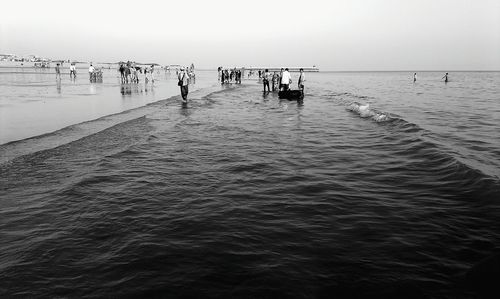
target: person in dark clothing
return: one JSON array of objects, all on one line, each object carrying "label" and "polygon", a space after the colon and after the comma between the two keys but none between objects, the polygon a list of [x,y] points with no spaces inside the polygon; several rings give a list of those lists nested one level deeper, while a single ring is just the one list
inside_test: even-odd
[{"label": "person in dark clothing", "polygon": [[268,70],[269,69],[265,69],[265,70],[263,74],[263,86],[264,90],[262,91],[266,92],[266,87],[267,85],[267,89],[268,93],[270,91],[270,87],[269,80],[270,74]]}]

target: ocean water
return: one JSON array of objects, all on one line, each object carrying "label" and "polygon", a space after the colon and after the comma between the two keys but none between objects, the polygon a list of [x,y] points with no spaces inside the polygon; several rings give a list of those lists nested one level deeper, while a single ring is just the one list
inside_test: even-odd
[{"label": "ocean water", "polygon": [[[215,72],[205,72],[199,89],[190,94],[188,108],[182,108],[178,95],[171,97],[166,90],[176,91],[175,80],[161,79],[153,99],[138,91],[122,99],[133,102],[94,120],[83,107],[77,114],[86,120],[39,136],[0,144],[0,297],[95,298],[108,297],[179,298],[374,298],[473,298],[481,296],[482,290],[467,282],[467,270],[496,251],[500,243],[500,72],[450,72],[450,83],[441,82],[442,73],[422,72],[415,84],[409,72],[308,73],[304,102],[279,100],[276,94],[263,94],[257,80],[244,80],[242,85],[218,86]],[[121,95],[119,83],[104,83],[101,92],[86,97],[104,107]],[[84,101],[62,89],[63,99]],[[2,75],[5,83],[17,74]],[[81,82],[83,90],[90,84]]]}]

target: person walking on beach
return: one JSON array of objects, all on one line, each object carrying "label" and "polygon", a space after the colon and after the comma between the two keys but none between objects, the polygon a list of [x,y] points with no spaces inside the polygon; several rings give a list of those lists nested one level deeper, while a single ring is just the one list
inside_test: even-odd
[{"label": "person walking on beach", "polygon": [[123,63],[120,63],[119,70],[121,79],[121,83],[125,83],[125,67]]},{"label": "person walking on beach", "polygon": [[132,68],[132,77],[133,79],[132,78],[133,83],[139,83],[139,80],[137,68],[134,63],[133,67]]},{"label": "person walking on beach", "polygon": [[178,86],[180,86],[180,89],[183,103],[187,103],[188,89],[189,81],[189,77],[187,72],[185,68],[183,67],[181,67],[181,71],[178,76]]},{"label": "person walking on beach", "polygon": [[298,81],[298,89],[301,90],[303,96],[304,92],[304,87],[305,77],[303,68],[300,68],[300,73]]},{"label": "person walking on beach", "polygon": [[263,90],[265,94],[266,90],[266,85],[267,87],[267,91],[270,92],[270,87],[269,80],[270,74],[268,70],[269,69],[265,69],[265,70],[263,74]]},{"label": "person walking on beach", "polygon": [[413,82],[416,82],[417,80],[417,73],[414,73],[413,78]]},{"label": "person walking on beach", "polygon": [[188,72],[189,84],[196,84],[196,75],[194,71],[194,68],[189,68],[188,70],[187,68]]},{"label": "person walking on beach", "polygon": [[443,81],[446,83],[448,82],[448,73],[447,73],[441,78],[446,80]]},{"label": "person walking on beach", "polygon": [[61,80],[60,65],[61,64],[57,63],[55,69],[56,75],[56,79]]},{"label": "person walking on beach", "polygon": [[283,91],[287,91],[289,88],[289,86],[292,82],[290,73],[288,68],[286,68],[282,75],[281,82]]},{"label": "person walking on beach", "polygon": [[126,64],[124,72],[125,72],[125,83],[129,84],[129,77],[131,80],[131,66],[130,62],[126,62],[128,63]]},{"label": "person walking on beach", "polygon": [[73,61],[70,65],[70,78],[76,79],[76,67],[74,62]]}]

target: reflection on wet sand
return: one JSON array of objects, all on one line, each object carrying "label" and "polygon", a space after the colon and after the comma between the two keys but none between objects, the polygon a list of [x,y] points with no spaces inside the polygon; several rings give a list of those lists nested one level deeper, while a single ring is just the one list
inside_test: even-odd
[{"label": "reflection on wet sand", "polygon": [[60,80],[56,80],[56,85],[58,95],[59,94],[61,94],[61,80],[59,79]]},{"label": "reflection on wet sand", "polygon": [[146,93],[153,92],[154,90],[153,86],[143,85],[145,86],[138,84],[130,84],[124,83],[120,85],[120,93],[123,95],[130,95],[142,93]]}]

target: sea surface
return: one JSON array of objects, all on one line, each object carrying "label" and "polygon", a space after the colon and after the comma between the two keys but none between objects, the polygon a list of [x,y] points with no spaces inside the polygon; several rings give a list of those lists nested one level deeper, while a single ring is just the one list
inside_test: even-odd
[{"label": "sea surface", "polygon": [[0,157],[0,297],[39,298],[455,298],[480,298],[484,289],[468,281],[467,273],[474,265],[498,251],[500,240],[500,72],[451,72],[448,84],[440,80],[444,72],[420,72],[416,83],[411,72],[307,72],[304,101],[279,100],[276,93],[264,94],[256,78],[244,79],[242,84],[218,85],[216,72],[199,72],[186,108],[181,106],[174,74],[159,74],[155,84],[120,84],[115,71],[107,71],[103,83],[88,83],[85,73],[74,82],[65,77],[59,85],[50,71],[26,74],[0,70],[1,145]]}]

